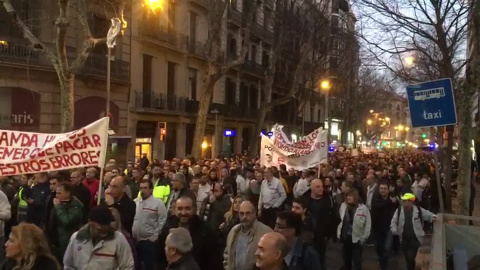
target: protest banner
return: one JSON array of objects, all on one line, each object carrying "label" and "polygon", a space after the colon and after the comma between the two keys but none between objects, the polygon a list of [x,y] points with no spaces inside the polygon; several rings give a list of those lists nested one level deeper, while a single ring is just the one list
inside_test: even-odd
[{"label": "protest banner", "polygon": [[105,117],[81,129],[66,133],[56,134],[37,133],[7,130],[0,130],[0,176],[4,176],[36,173],[68,169],[89,166],[104,166],[108,136],[109,117]]},{"label": "protest banner", "polygon": [[281,164],[285,164],[288,169],[292,168],[297,170],[301,170],[315,167],[322,163],[327,163],[328,148],[326,144],[327,136],[326,132],[321,129],[317,129],[294,144],[290,142],[282,130],[277,125],[274,129],[274,135],[271,140],[266,136],[262,135],[261,143],[260,164],[262,166],[278,166]]}]

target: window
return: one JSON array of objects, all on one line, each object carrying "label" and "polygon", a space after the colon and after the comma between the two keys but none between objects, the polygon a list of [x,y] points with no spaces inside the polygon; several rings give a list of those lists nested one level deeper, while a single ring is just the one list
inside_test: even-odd
[{"label": "window", "polygon": [[230,8],[233,8],[231,9],[237,10],[238,9],[237,6],[237,0],[230,0]]},{"label": "window", "polygon": [[257,89],[253,86],[250,86],[250,90],[249,99],[250,99],[249,106],[251,108],[257,109],[258,107],[258,93]]},{"label": "window", "polygon": [[143,54],[143,61],[142,82],[142,104],[144,108],[149,108],[151,103],[151,92],[152,78],[152,56]]},{"label": "window", "polygon": [[315,107],[313,106],[311,106],[310,111],[310,122],[314,122],[314,115]]},{"label": "window", "polygon": [[229,78],[226,79],[225,88],[225,104],[228,105],[235,105],[236,93],[236,84]]},{"label": "window", "polygon": [[196,41],[196,36],[197,14],[193,12],[190,12],[190,19],[189,34],[189,38],[190,46],[193,46],[194,49]]},{"label": "window", "polygon": [[318,113],[317,117],[318,115],[317,122],[319,122],[320,124],[321,120],[321,111],[319,108]]},{"label": "window", "polygon": [[168,68],[167,73],[168,71],[167,78],[167,95],[169,96],[173,96],[175,93],[175,74],[176,64],[172,62],[168,62]]},{"label": "window", "polygon": [[243,83],[241,83],[240,90],[240,100],[239,105],[243,107],[248,107],[248,103],[249,87]]},{"label": "window", "polygon": [[250,58],[251,62],[255,63],[256,61],[257,47],[254,45],[252,45],[250,54]]},{"label": "window", "polygon": [[168,3],[168,32],[170,33],[175,32],[175,24],[176,26],[175,17],[176,19],[175,12],[176,12],[175,8],[175,4],[174,2],[169,0]]},{"label": "window", "polygon": [[269,64],[269,55],[267,51],[263,51],[262,63],[264,67],[268,68]]},{"label": "window", "polygon": [[237,42],[235,38],[231,37],[229,38],[228,55],[231,56],[236,56],[237,54]]},{"label": "window", "polygon": [[197,100],[197,92],[196,94],[197,88],[197,70],[193,68],[189,68],[189,76],[188,80],[189,94],[189,99],[192,100]]}]

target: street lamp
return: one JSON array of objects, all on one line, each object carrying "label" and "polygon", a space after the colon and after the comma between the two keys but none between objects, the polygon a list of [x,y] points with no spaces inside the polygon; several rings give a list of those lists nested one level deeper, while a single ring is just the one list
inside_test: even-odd
[{"label": "street lamp", "polygon": [[155,14],[158,10],[163,10],[163,0],[145,0],[142,6],[145,7],[149,8],[151,12]]},{"label": "street lamp", "polygon": [[369,112],[373,114],[374,112],[374,110],[370,110]]},{"label": "street lamp", "polygon": [[367,125],[372,125],[373,121],[370,119],[367,120]]},{"label": "street lamp", "polygon": [[404,61],[406,65],[410,67],[414,65],[415,63],[415,58],[411,56],[408,56],[404,58]]},{"label": "street lamp", "polygon": [[329,91],[328,91],[331,87],[330,81],[328,80],[322,80],[320,85],[321,87],[325,92],[325,120],[327,120],[327,145],[329,145],[330,141],[330,137],[331,123],[329,115]]},{"label": "street lamp", "polygon": [[384,119],[388,122],[391,120],[389,119],[391,118],[387,117]]}]

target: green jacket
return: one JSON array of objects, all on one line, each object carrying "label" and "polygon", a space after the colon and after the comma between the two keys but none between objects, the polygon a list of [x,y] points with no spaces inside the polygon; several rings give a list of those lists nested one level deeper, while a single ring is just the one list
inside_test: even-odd
[{"label": "green jacket", "polygon": [[57,239],[56,243],[57,257],[63,258],[63,255],[68,245],[70,239],[73,234],[82,226],[83,208],[83,204],[74,196],[70,202],[64,202],[57,205],[52,213],[53,223],[50,224],[56,227]]}]

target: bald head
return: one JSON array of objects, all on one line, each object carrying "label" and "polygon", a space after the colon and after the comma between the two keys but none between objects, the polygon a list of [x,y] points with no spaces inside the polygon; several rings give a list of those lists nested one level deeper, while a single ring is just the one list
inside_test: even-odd
[{"label": "bald head", "polygon": [[279,233],[275,232],[271,232],[264,234],[260,239],[258,243],[258,248],[255,254],[256,256],[256,266],[261,269],[274,269],[283,264],[283,259],[287,254],[289,250],[288,247],[288,243],[284,236]]},{"label": "bald head", "polygon": [[320,198],[323,196],[324,190],[324,185],[322,180],[317,178],[317,179],[312,180],[311,185],[311,196],[316,198]]},{"label": "bald head", "polygon": [[117,176],[113,178],[113,179],[110,183],[109,187],[111,192],[111,195],[116,201],[120,199],[123,195],[125,191],[125,185],[124,178],[121,176]]}]

